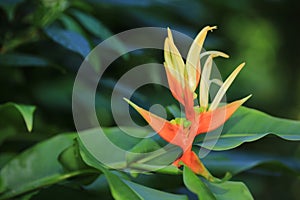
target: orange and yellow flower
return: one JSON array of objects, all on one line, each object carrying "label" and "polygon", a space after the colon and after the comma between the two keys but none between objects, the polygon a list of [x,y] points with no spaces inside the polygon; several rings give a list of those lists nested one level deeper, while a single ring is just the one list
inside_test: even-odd
[{"label": "orange and yellow flower", "polygon": [[[138,106],[127,99],[125,99],[149,124],[163,139],[172,144],[179,146],[183,150],[183,154],[173,163],[175,166],[180,167],[182,163],[189,167],[195,173],[201,175],[207,178],[211,176],[198,157],[192,150],[193,141],[197,135],[211,131],[216,129],[226,122],[231,116],[251,95],[223,106],[220,106],[221,101],[226,92],[231,84],[245,64],[243,63],[238,66],[224,82],[218,82],[214,80],[210,80],[213,58],[219,56],[228,58],[228,55],[218,51],[208,51],[201,53],[202,47],[205,39],[208,32],[217,28],[215,27],[206,26],[199,33],[192,44],[189,51],[185,62],[174,43],[171,31],[168,28],[168,36],[165,40],[164,49],[164,56],[165,60],[164,64],[171,93],[177,101],[181,103],[184,107],[185,113],[185,118],[181,118],[168,121]],[[209,105],[209,92],[210,84],[214,82],[220,83],[220,88]],[[194,101],[197,96],[194,92],[199,85],[199,105],[195,105]],[[205,62],[201,72],[200,59],[205,56],[208,56]]]}]

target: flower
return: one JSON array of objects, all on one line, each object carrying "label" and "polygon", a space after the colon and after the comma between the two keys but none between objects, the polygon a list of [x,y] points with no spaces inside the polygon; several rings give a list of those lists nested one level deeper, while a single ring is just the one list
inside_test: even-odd
[{"label": "flower", "polygon": [[[197,135],[214,130],[226,122],[231,116],[243,103],[249,99],[251,95],[244,98],[225,105],[220,106],[221,101],[227,90],[246,63],[240,64],[230,75],[224,82],[216,80],[210,80],[213,58],[220,56],[228,59],[229,56],[224,53],[217,51],[208,51],[201,53],[202,46],[208,32],[216,29],[215,25],[214,27],[207,26],[202,29],[193,42],[189,50],[185,63],[174,43],[171,31],[168,28],[168,36],[165,40],[164,49],[164,56],[165,60],[164,65],[170,90],[175,99],[184,106],[185,114],[186,118],[178,118],[168,121],[138,106],[129,100],[125,99],[147,122],[163,139],[172,144],[179,146],[183,150],[183,154],[172,164],[179,167],[183,164],[189,167],[195,173],[201,175],[209,179],[211,176],[198,157],[192,150],[193,141]],[[212,83],[220,84],[220,88],[211,103],[209,105],[209,88]],[[199,105],[195,105],[194,101],[197,96],[194,92],[199,85]],[[208,56],[205,62],[201,74],[200,59],[206,56]]]}]

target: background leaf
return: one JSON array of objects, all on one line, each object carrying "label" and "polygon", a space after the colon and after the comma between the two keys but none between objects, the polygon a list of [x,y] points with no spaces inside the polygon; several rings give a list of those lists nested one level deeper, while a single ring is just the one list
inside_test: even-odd
[{"label": "background leaf", "polygon": [[90,51],[90,46],[88,42],[84,37],[79,34],[78,33],[62,29],[55,26],[51,26],[44,29],[45,33],[54,41],[58,43],[68,49],[75,52],[80,54],[82,57],[86,57]]},{"label": "background leaf", "polygon": [[8,103],[0,105],[0,109],[2,109],[9,106],[15,107],[20,113],[22,116],[24,120],[28,131],[30,132],[32,130],[33,124],[33,114],[36,108],[35,106],[25,105],[13,103]]},{"label": "background leaf", "polygon": [[[125,46],[122,43],[113,33],[96,18],[92,16],[78,10],[73,9],[73,10],[70,11],[73,16],[77,19],[86,30],[103,40],[107,39],[110,37],[114,36],[111,41],[110,46],[111,48],[121,54],[122,54],[127,51],[126,50]],[[126,58],[127,58],[126,54],[125,57]]]},{"label": "background leaf", "polygon": [[34,66],[38,66],[43,67],[52,65],[49,61],[43,58],[37,56],[24,54],[19,54],[15,53],[13,54],[6,54],[0,55],[0,65],[5,66],[25,67],[27,66],[29,67]]}]

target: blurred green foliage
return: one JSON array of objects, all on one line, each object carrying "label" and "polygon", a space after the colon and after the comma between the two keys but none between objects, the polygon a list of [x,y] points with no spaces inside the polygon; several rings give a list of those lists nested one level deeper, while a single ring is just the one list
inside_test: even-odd
[{"label": "blurred green foliage", "polygon": [[[71,100],[73,83],[80,64],[91,49],[111,35],[133,28],[149,26],[168,27],[194,37],[204,25],[217,25],[219,29],[209,36],[205,45],[206,49],[216,49],[224,51],[232,57],[228,60],[215,60],[224,78],[240,63],[245,61],[247,65],[227,94],[229,101],[250,93],[254,95],[246,105],[280,117],[300,119],[300,63],[298,46],[300,46],[298,19],[297,13],[300,8],[300,2],[295,0],[277,1],[266,0],[262,1],[256,0],[225,1],[191,0],[187,1],[173,0],[126,0],[10,0],[0,0],[0,78],[1,104],[8,102],[33,105],[37,107],[32,134],[21,134],[27,131],[20,116],[15,109],[1,110],[0,166],[23,150],[61,132],[75,131],[72,117]],[[146,50],[138,52],[132,52],[113,63],[111,69],[107,71],[96,96],[96,108],[100,123],[108,127],[115,125],[111,113],[109,96],[115,83],[122,74],[136,65],[152,61],[163,63],[161,52]],[[256,199],[297,199],[299,195],[299,180],[292,175],[267,174],[263,169],[271,166],[266,166],[239,174],[235,179],[245,181]],[[294,142],[283,141],[274,136],[270,136],[261,141],[244,145],[238,148],[241,152],[248,151],[254,154],[264,152],[269,155],[300,159],[300,146]],[[171,95],[165,95],[164,99],[159,93],[163,88],[158,87],[144,87],[137,92],[145,107],[158,102],[164,105],[174,104]],[[61,191],[69,194],[79,190],[58,185],[49,188],[40,193],[40,198],[52,191]],[[123,47],[119,41],[115,41],[115,49],[120,52]],[[155,90],[157,95],[148,96],[150,90]],[[104,189],[99,193],[107,194]]]}]

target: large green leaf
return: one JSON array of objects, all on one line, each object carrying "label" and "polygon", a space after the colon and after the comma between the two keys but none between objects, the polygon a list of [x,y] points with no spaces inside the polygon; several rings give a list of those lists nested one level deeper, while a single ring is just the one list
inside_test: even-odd
[{"label": "large green leaf", "polygon": [[300,175],[300,160],[293,159],[289,157],[282,157],[260,153],[242,152],[234,150],[229,151],[215,152],[211,152],[204,158],[202,160],[206,167],[211,171],[219,174],[229,172],[234,175],[250,169],[258,167],[261,169],[268,166],[272,166],[272,170],[269,170],[269,172],[274,173],[281,173],[296,174]]},{"label": "large green leaf", "polygon": [[229,200],[236,199],[249,200],[253,200],[253,198],[250,192],[245,184],[241,182],[228,181],[220,183],[213,183],[203,180],[206,184],[217,200]]},{"label": "large green leaf", "polygon": [[69,146],[73,144],[74,137],[76,137],[76,134],[62,134],[40,143],[25,151],[17,156],[11,160],[1,169],[0,174],[0,199],[8,199],[16,196],[22,194],[32,191],[40,189],[44,187],[64,180],[71,177],[82,174],[89,173],[95,173],[95,170],[87,169],[80,170],[68,172],[64,171],[63,167],[58,161],[58,157],[61,152]]},{"label": "large green leaf", "polygon": [[[122,178],[116,174],[111,172],[103,166],[97,164],[93,167],[95,167],[103,172],[109,184],[112,195],[116,200],[145,200],[143,199],[152,200],[160,199],[169,200],[187,200],[187,197],[183,195],[178,195],[165,192],[157,190],[144,186],[138,184]],[[91,166],[94,166],[93,165],[90,161]]]},{"label": "large green leaf", "polygon": [[[112,168],[119,169],[125,169],[141,171],[156,171],[158,170],[163,173],[178,174],[179,172],[177,168],[169,167],[170,164],[177,159],[182,152],[179,147],[172,145],[161,147],[153,138],[139,138],[136,136],[145,137],[152,133],[148,129],[129,127],[111,127],[113,128],[95,129],[87,130],[80,133],[79,142],[81,149],[85,154],[84,156],[85,162],[92,162],[95,166],[99,165],[102,166],[104,162]],[[114,152],[114,154],[107,154],[107,152]]]},{"label": "large green leaf", "polygon": [[188,167],[184,167],[184,172],[183,176],[184,180],[184,183],[189,190],[196,194],[197,194],[199,200],[227,200],[238,199],[249,200],[253,199],[253,198],[247,187],[241,182],[237,182],[229,181],[218,183],[212,183],[203,179],[203,180],[195,175]]},{"label": "large green leaf", "polygon": [[218,150],[218,151],[231,149],[236,147],[246,142],[251,142],[259,139],[267,135],[272,134],[284,139],[294,141],[300,141],[300,121],[277,118],[256,110],[244,107],[241,107],[225,124],[222,131],[222,135],[215,134],[218,130],[206,134],[210,134],[209,139],[204,140],[204,135],[200,135],[196,140],[195,144],[203,147],[209,149]]},{"label": "large green leaf", "polygon": [[13,107],[17,109],[19,111],[23,118],[25,122],[27,128],[29,132],[32,130],[33,124],[33,114],[36,108],[35,106],[19,104],[9,102],[9,103],[4,104],[0,105],[0,109],[2,109],[8,107]]},{"label": "large green leaf", "polygon": [[77,33],[72,31],[65,30],[55,26],[50,26],[44,29],[44,30],[47,35],[54,41],[68,49],[77,53],[78,53],[84,57],[86,57],[90,51],[91,50],[88,42],[84,37]]}]

